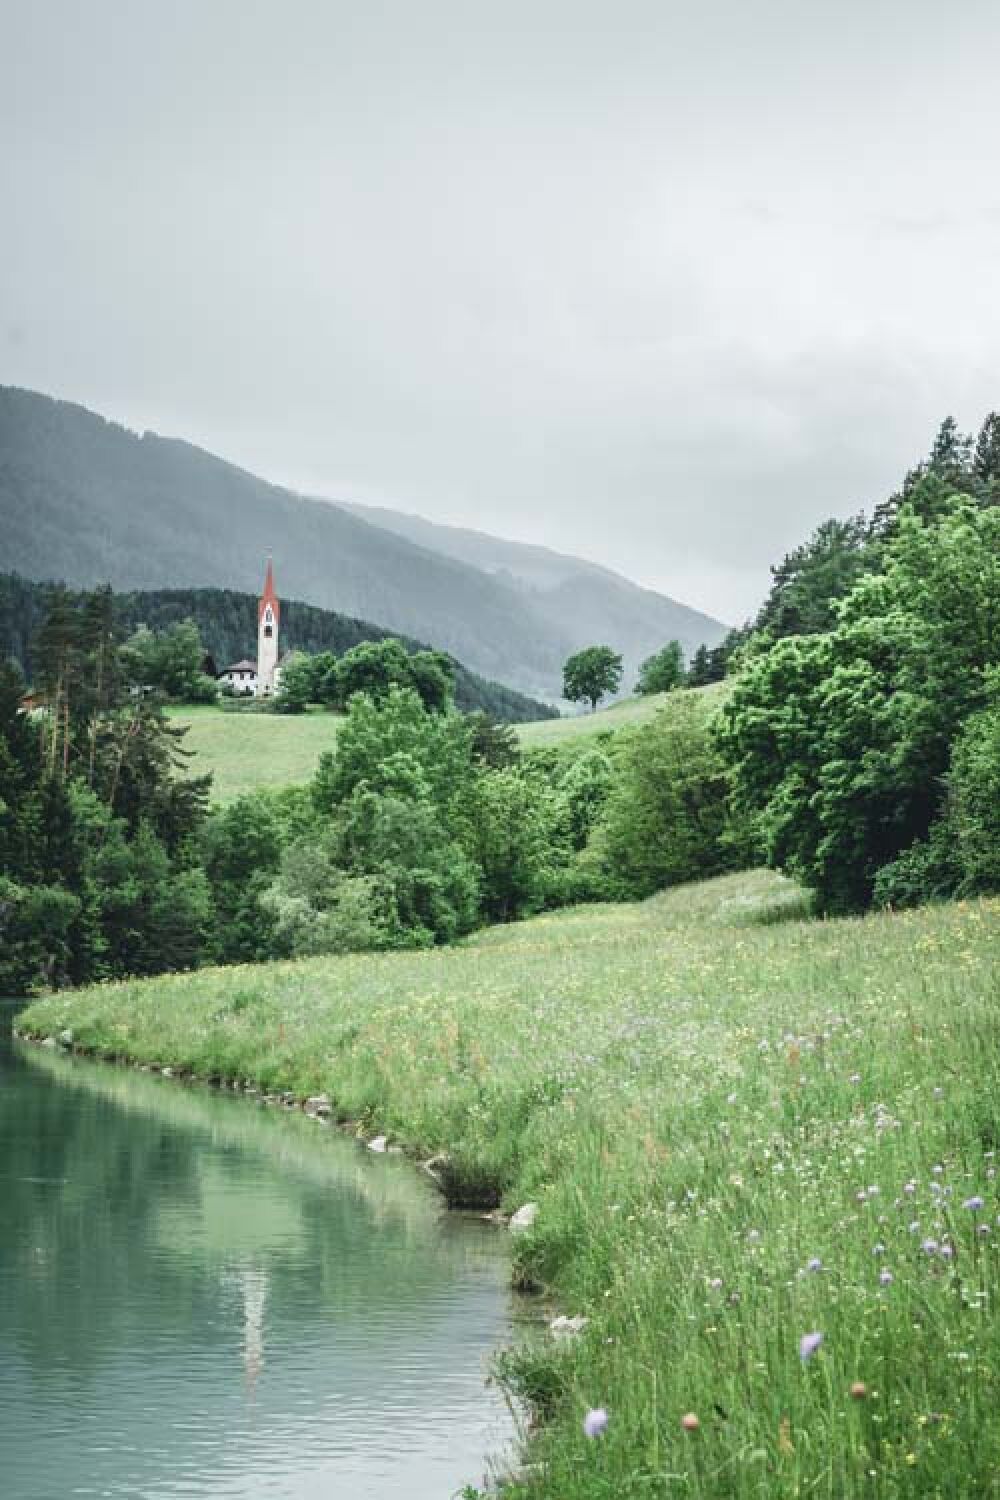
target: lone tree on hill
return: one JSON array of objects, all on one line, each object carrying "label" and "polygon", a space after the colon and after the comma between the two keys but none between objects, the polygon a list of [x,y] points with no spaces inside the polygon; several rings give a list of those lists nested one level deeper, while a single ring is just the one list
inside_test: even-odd
[{"label": "lone tree on hill", "polygon": [[569,657],[563,667],[563,694],[570,701],[589,700],[593,712],[604,694],[615,693],[620,683],[623,669],[622,657],[607,646],[591,646]]}]

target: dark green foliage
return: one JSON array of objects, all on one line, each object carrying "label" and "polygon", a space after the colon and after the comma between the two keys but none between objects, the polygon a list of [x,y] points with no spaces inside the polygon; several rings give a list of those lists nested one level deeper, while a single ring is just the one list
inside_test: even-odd
[{"label": "dark green foliage", "polygon": [[[844,602],[837,628],[828,634],[785,639],[750,663],[727,705],[726,749],[734,768],[736,801],[755,815],[761,846],[769,862],[786,869],[816,891],[822,908],[830,912],[860,910],[872,900],[878,871],[926,840],[941,810],[952,748],[968,718],[991,703],[990,673],[1000,659],[1000,511],[956,497],[944,519],[926,521],[904,510],[884,551],[884,571],[864,576]],[[911,883],[923,855],[915,852],[898,879]]]},{"label": "dark green foliage", "polygon": [[770,592],[756,619],[754,630],[774,640],[793,635],[812,634],[830,630],[836,623],[835,604],[847,594],[865,569],[873,566],[874,560],[869,543],[869,527],[862,514],[845,521],[832,519],[821,524],[808,541],[788,554],[781,563],[771,569],[773,582]]},{"label": "dark green foliage", "polygon": [[563,695],[570,701],[588,701],[593,712],[603,696],[616,692],[620,684],[623,669],[621,656],[607,646],[597,645],[588,647],[567,658],[563,670]]},{"label": "dark green foliage", "polygon": [[723,872],[735,863],[728,839],[730,779],[712,729],[712,712],[699,697],[677,692],[651,723],[624,731],[615,739],[614,778],[594,834],[594,850],[612,890],[630,897],[646,896],[663,887]]},{"label": "dark green foliage", "polygon": [[572,847],[578,852],[584,849],[610,794],[615,778],[611,758],[602,750],[596,749],[575,757],[557,776],[556,783],[565,805],[568,833]]},{"label": "dark green foliage", "polygon": [[384,701],[392,688],[409,688],[415,691],[426,709],[440,713],[453,701],[454,691],[455,664],[442,653],[425,650],[410,652],[401,640],[390,638],[384,640],[364,642],[346,652],[335,664],[335,705],[344,709],[355,694],[361,693],[376,701]]},{"label": "dark green foliage", "polygon": [[947,511],[950,497],[963,494],[983,506],[996,505],[1000,499],[1000,415],[991,412],[985,419],[976,439],[960,432],[953,417],[947,417],[938,431],[928,457],[908,473],[900,489],[874,509],[871,532],[874,541],[885,540],[894,535],[904,510],[926,521],[940,520]]},{"label": "dark green foliage", "polygon": [[[256,650],[257,602],[255,594],[207,588],[158,590],[113,596],[114,630],[119,637],[133,636],[143,627],[160,635],[187,621],[196,624],[207,656],[220,669]],[[333,706],[341,700],[335,674],[337,658],[366,641],[400,640],[411,656],[428,649],[410,637],[394,637],[390,631],[295,600],[282,600],[281,647],[304,653],[312,659],[317,683],[309,682],[310,700]],[[31,583],[13,574],[0,574],[0,655],[11,655],[29,677],[35,672],[31,643],[45,619],[51,585]],[[524,722],[556,716],[558,710],[498,682],[485,680],[453,659],[440,654],[454,678],[455,706],[467,712],[483,711],[508,722]],[[89,597],[71,593],[68,597],[76,604]]]},{"label": "dark green foliage", "polygon": [[130,684],[142,689],[151,687],[157,690],[168,700],[180,703],[201,703],[214,701],[219,693],[215,681],[204,672],[206,651],[196,622],[189,618],[155,632],[143,625],[125,642],[120,654],[122,667]]},{"label": "dark green foliage", "polygon": [[[1000,891],[1000,708],[993,707],[974,715],[966,722],[954,746],[948,784],[947,832],[950,846],[959,871],[959,888],[963,894]],[[994,672],[989,679],[988,692],[993,704],[1000,702],[1000,672]]]},{"label": "dark green foliage", "polygon": [[8,990],[193,966],[205,953],[213,918],[207,881],[192,859],[192,841],[205,812],[209,778],[185,780],[180,735],[154,703],[128,696],[108,590],[78,601],[56,589],[35,650],[39,683],[46,696],[46,708],[32,715],[22,710],[23,681],[10,664],[0,667],[0,881],[3,891],[0,943],[5,953],[0,978]]},{"label": "dark green foliage", "polygon": [[478,876],[460,841],[458,809],[468,798],[474,775],[470,726],[455,712],[429,711],[414,688],[391,685],[376,697],[360,691],[352,693],[335,751],[323,756],[311,792],[318,819],[315,831],[287,850],[280,875],[266,902],[292,951],[336,951],[348,947],[421,946],[454,938],[474,926],[478,917]]},{"label": "dark green foliage", "polygon": [[876,907],[900,910],[915,907],[933,900],[946,899],[954,893],[959,880],[959,870],[948,842],[944,823],[936,824],[927,838],[917,841],[890,862],[880,867],[876,873],[873,884],[872,901]]},{"label": "dark green foliage", "polygon": [[636,690],[638,694],[645,695],[671,691],[681,685],[685,677],[683,649],[679,641],[674,640],[667,643],[660,651],[649,657],[641,664]]},{"label": "dark green foliage", "polygon": [[212,811],[199,833],[199,854],[211,891],[215,917],[214,957],[221,962],[249,962],[271,956],[274,950],[273,924],[259,906],[259,897],[274,880],[280,867],[283,846],[291,840],[275,798],[261,794],[240,799],[225,808]]},{"label": "dark green foliage", "polygon": [[520,745],[516,732],[509,724],[496,721],[489,714],[482,712],[468,716],[468,721],[471,733],[471,749],[474,760],[495,770],[516,765],[521,758]]},{"label": "dark green foliage", "polygon": [[465,847],[480,872],[483,917],[490,922],[511,922],[543,908],[553,896],[559,884],[558,867],[568,861],[568,850],[563,846],[564,809],[556,793],[544,780],[519,767],[511,766],[481,773],[470,786],[463,807]]},{"label": "dark green foliage", "polygon": [[280,686],[275,705],[280,713],[303,713],[310,704],[325,701],[321,698],[322,670],[315,665],[320,659],[310,657],[302,652],[293,652],[282,664]]},{"label": "dark green foliage", "polygon": [[21,885],[0,873],[0,992],[6,995],[22,995],[39,984],[56,985],[65,981],[70,972],[71,932],[80,910],[79,899],[60,887],[49,885]]},{"label": "dark green foliage", "polygon": [[699,687],[725,680],[730,671],[731,666],[738,662],[743,651],[752,638],[754,632],[749,624],[729,630],[719,645],[711,649],[702,646],[697,649],[692,658],[686,681],[687,687]]}]

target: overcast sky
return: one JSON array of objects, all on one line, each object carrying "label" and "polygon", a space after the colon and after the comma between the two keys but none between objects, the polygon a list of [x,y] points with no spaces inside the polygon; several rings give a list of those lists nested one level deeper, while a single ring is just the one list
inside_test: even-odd
[{"label": "overcast sky", "polygon": [[731,621],[752,610],[768,585],[767,565],[830,513],[845,515],[888,492],[949,411],[970,427],[1000,400],[1000,6],[991,0],[780,0],[388,0],[0,0],[0,380],[72,398],[136,427],[188,438],[271,479],[315,494],[381,503],[586,555]]}]

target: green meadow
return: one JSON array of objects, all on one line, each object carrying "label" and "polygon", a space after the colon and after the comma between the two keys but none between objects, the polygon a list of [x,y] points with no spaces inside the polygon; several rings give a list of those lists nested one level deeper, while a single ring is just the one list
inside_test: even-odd
[{"label": "green meadow", "polygon": [[[557,719],[544,720],[518,725],[517,730],[522,748],[526,750],[574,744],[597,735],[612,733],[620,729],[649,722],[667,702],[668,694],[628,697],[594,713],[584,712]],[[691,690],[715,699],[726,690],[721,683],[705,688]]]},{"label": "green meadow", "polygon": [[208,705],[176,707],[166,710],[173,721],[188,726],[183,746],[194,753],[187,774],[213,773],[212,800],[223,805],[260,788],[275,790],[308,781],[314,774],[321,753],[334,747],[340,716],[320,709],[296,715],[222,709]]},{"label": "green meadow", "polygon": [[[213,801],[223,805],[260,788],[277,789],[307,782],[315,772],[320,754],[334,746],[342,716],[319,708],[295,715],[225,709],[213,706],[188,706],[168,708],[170,719],[189,728],[183,744],[193,753],[190,774],[213,773]],[[630,698],[593,713],[515,725],[522,750],[577,746],[589,739],[651,720],[667,701],[667,694]],[[725,689],[721,683],[696,691],[716,697]]]},{"label": "green meadow", "polygon": [[[20,1024],[36,1036],[71,1027],[77,1044],[96,1053],[304,1095],[327,1092],[339,1117],[367,1133],[384,1132],[419,1157],[442,1156],[437,1170],[453,1202],[539,1207],[532,1228],[511,1238],[515,1282],[547,1292],[544,1305],[588,1319],[583,1333],[499,1356],[501,1374],[541,1418],[529,1431],[522,1470],[507,1492],[518,1500],[617,1500],[621,1497],[894,1497],[996,1494],[1000,1470],[997,1146],[1000,1130],[1000,901],[990,899],[840,921],[812,921],[800,891],[773,873],[751,872],[673,890],[641,904],[580,908],[482,932],[458,946],[415,953],[330,957],[107,984],[34,1002]],[[608,1413],[603,1433],[588,1439],[583,1418],[598,1409]]]}]

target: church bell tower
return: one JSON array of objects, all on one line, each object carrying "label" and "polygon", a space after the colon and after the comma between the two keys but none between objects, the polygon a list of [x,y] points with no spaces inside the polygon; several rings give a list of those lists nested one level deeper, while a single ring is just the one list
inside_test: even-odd
[{"label": "church bell tower", "polygon": [[264,590],[259,600],[258,613],[257,694],[261,696],[272,695],[275,690],[275,671],[278,659],[278,636],[280,617],[280,604],[274,589],[272,560],[268,558]]}]

